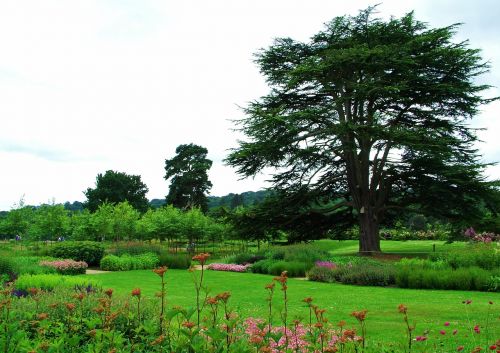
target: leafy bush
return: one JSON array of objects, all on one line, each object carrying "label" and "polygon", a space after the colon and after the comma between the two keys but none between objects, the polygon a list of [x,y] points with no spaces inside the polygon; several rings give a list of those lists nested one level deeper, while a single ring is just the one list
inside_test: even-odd
[{"label": "leafy bush", "polygon": [[102,258],[100,265],[101,270],[114,271],[123,271],[145,269],[152,269],[159,265],[160,260],[157,254],[151,253],[146,253],[142,254],[136,255],[131,255],[125,254],[122,256],[108,255]]},{"label": "leafy bush", "polygon": [[269,274],[279,276],[283,271],[287,271],[289,277],[304,277],[307,271],[312,267],[313,263],[308,263],[296,261],[286,261],[280,260],[266,259],[254,263],[251,269],[252,272],[257,273]]},{"label": "leafy bush", "polygon": [[258,261],[265,259],[265,255],[262,253],[240,253],[229,257],[225,259],[224,260],[225,263],[231,263],[238,264],[242,265],[252,263],[252,264]]},{"label": "leafy bush", "polygon": [[191,265],[191,256],[184,254],[174,254],[164,251],[159,254],[159,264],[162,266],[166,266],[172,269],[188,269]]},{"label": "leafy bush", "polygon": [[109,253],[117,256],[121,256],[125,254],[133,255],[137,255],[145,253],[154,253],[160,255],[163,251],[163,247],[159,244],[149,244],[142,242],[128,242],[126,243],[120,243],[116,245],[111,249],[110,249]]},{"label": "leafy bush", "polygon": [[358,264],[350,266],[349,265],[337,267],[338,268],[332,270],[334,276],[340,283],[349,284],[373,286],[387,286],[395,284],[395,280],[396,270],[394,266],[390,264],[374,264],[370,263],[368,264]]},{"label": "leafy bush", "polygon": [[320,266],[315,266],[309,270],[306,274],[309,280],[313,281],[322,282],[326,282],[330,283],[332,282],[336,282],[335,274],[332,269],[326,267]]},{"label": "leafy bush", "polygon": [[466,290],[477,290],[482,291],[493,290],[498,291],[498,288],[495,288],[494,276],[500,276],[500,271],[491,272],[478,267],[460,268],[455,270],[451,269],[425,269],[419,266],[402,266],[398,268],[396,276],[396,283],[398,287],[404,288],[439,289]]},{"label": "leafy bush", "polygon": [[59,243],[53,247],[50,251],[50,253],[53,257],[65,259],[71,259],[77,261],[84,261],[90,266],[98,265],[103,256],[105,251],[104,247],[101,243],[88,241],[77,241],[73,242],[63,242]]},{"label": "leafy bush", "polygon": [[85,287],[85,288],[90,287],[94,288],[99,287],[99,282],[93,279],[87,277],[83,278],[83,277],[66,276],[55,274],[45,274],[31,275],[25,274],[27,275],[22,275],[15,281],[15,289],[22,291],[26,291],[31,288],[35,288],[52,291],[55,288],[64,287],[68,288]]},{"label": "leafy bush", "polygon": [[11,258],[5,257],[0,257],[0,275],[5,275],[8,279],[12,279],[15,275],[16,271],[15,270],[15,266]]},{"label": "leafy bush", "polygon": [[258,261],[256,263],[255,262],[251,268],[251,271],[255,273],[268,274],[269,274],[269,268],[271,265],[272,264],[276,262],[276,260],[270,259],[266,259]]}]

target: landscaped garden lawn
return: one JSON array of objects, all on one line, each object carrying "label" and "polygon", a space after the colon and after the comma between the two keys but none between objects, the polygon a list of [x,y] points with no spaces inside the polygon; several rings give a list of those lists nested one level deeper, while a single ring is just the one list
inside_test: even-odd
[{"label": "landscaped garden lawn", "polygon": [[[449,336],[455,328],[462,334],[467,331],[470,335],[473,325],[480,324],[485,334],[487,318],[489,312],[489,337],[497,339],[500,335],[500,324],[498,306],[500,302],[500,294],[494,293],[459,291],[418,290],[393,288],[365,287],[313,282],[290,278],[288,283],[289,311],[289,318],[293,319],[298,316],[306,320],[308,311],[302,299],[312,297],[316,305],[327,310],[327,316],[331,322],[347,321],[349,326],[357,327],[354,318],[349,315],[355,310],[367,309],[367,331],[369,340],[391,342],[405,342],[404,324],[402,316],[398,311],[398,304],[407,304],[410,323],[417,323],[415,335],[421,335],[427,330],[431,330],[431,335],[439,335],[439,330],[445,329]],[[266,318],[267,310],[266,291],[263,286],[272,281],[273,276],[257,274],[205,271],[205,283],[209,287],[211,296],[224,291],[231,291],[230,305],[245,317],[250,316]],[[155,301],[154,295],[159,289],[159,279],[151,270],[116,272],[95,275],[89,275],[99,280],[104,288],[113,288],[118,295],[128,296],[134,288],[141,288],[143,295]],[[168,306],[178,305],[189,307],[195,305],[195,294],[192,275],[200,275],[199,270],[194,273],[184,270],[169,270],[166,274]],[[278,311],[283,307],[282,293],[277,287],[274,298],[275,322],[279,322]],[[471,304],[462,304],[466,300],[472,300]],[[450,327],[442,326],[449,321]]]}]

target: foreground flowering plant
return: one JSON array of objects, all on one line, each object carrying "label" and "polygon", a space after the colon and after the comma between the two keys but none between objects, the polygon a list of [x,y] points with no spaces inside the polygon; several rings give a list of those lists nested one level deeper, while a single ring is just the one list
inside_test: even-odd
[{"label": "foreground flowering plant", "polygon": [[39,265],[54,268],[57,272],[64,275],[68,275],[85,274],[87,267],[88,269],[88,264],[83,261],[76,261],[69,259],[64,260],[46,261],[40,261]]}]

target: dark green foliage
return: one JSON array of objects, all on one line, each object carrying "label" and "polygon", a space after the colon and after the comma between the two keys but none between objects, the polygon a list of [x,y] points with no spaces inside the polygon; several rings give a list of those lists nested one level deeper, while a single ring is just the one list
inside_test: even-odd
[{"label": "dark green foliage", "polygon": [[84,205],[83,203],[78,201],[73,201],[75,202],[71,203],[68,201],[64,203],[64,209],[70,211],[75,212],[79,212],[84,210]]},{"label": "dark green foliage", "polygon": [[266,259],[258,261],[251,266],[251,271],[255,273],[269,274],[279,276],[283,271],[287,271],[289,277],[305,277],[306,271],[312,267],[312,263],[307,263],[296,261],[289,261],[270,259]]},{"label": "dark green foliage", "polygon": [[262,260],[266,257],[262,254],[258,253],[241,253],[236,255],[235,255],[228,258],[225,262],[228,263],[244,265],[245,264],[254,263],[258,261]]},{"label": "dark green foliage", "polygon": [[206,148],[193,144],[183,144],[176,147],[176,156],[171,159],[165,159],[165,179],[171,181],[169,192],[166,198],[166,203],[182,209],[190,209],[194,207],[199,207],[205,213],[208,209],[208,202],[206,194],[211,189],[212,184],[208,179],[208,171],[212,165],[212,161],[206,158],[208,152]]},{"label": "dark green foliage", "polygon": [[125,173],[109,170],[102,174],[98,174],[96,178],[96,185],[94,189],[88,188],[84,193],[88,200],[84,204],[85,208],[89,209],[91,212],[95,212],[99,206],[105,203],[117,204],[126,201],[137,210],[144,213],[150,207],[146,196],[148,189],[146,185],[141,181],[140,175],[129,175]]},{"label": "dark green foliage", "polygon": [[175,254],[164,251],[159,254],[159,265],[166,266],[171,269],[186,269],[190,268],[191,264],[191,256],[184,254]]},{"label": "dark green foliage", "polygon": [[49,252],[50,255],[56,258],[67,259],[72,259],[78,261],[84,261],[90,266],[95,266],[99,265],[100,261],[103,256],[105,251],[104,247],[101,243],[88,241],[70,242],[69,241],[56,244]]},{"label": "dark green foliage", "polygon": [[469,48],[467,41],[453,42],[456,25],[433,29],[415,19],[413,13],[385,21],[373,16],[374,8],[370,7],[355,17],[336,17],[308,42],[304,43],[288,38],[278,38],[272,46],[259,52],[256,60],[271,89],[269,94],[249,104],[245,109],[246,117],[238,123],[247,140],[240,143],[225,160],[243,176],[253,176],[266,168],[274,168],[273,182],[276,189],[311,196],[305,201],[289,205],[284,210],[288,223],[304,222],[303,231],[326,223],[328,219],[312,218],[317,212],[331,217],[338,212],[349,222],[355,216],[360,226],[360,252],[380,252],[379,227],[390,211],[411,208],[414,212],[462,221],[466,218],[474,218],[485,204],[492,208],[499,206],[491,201],[497,186],[484,180],[483,173],[485,165],[481,164],[475,146],[478,137],[467,121],[478,113],[480,106],[495,99],[485,99],[480,94],[490,86],[481,84],[477,77],[488,70],[488,64],[482,61],[478,50]]},{"label": "dark green foliage", "polygon": [[280,247],[273,247],[269,252],[271,258],[276,259],[281,259],[287,261],[294,261],[307,262],[311,263],[316,261],[329,259],[330,255],[327,251],[317,248],[313,245],[303,244],[297,244],[295,245],[286,246]]},{"label": "dark green foliage", "polygon": [[14,278],[16,273],[15,269],[15,265],[12,258],[6,257],[0,257],[0,278],[4,278],[2,277],[6,275],[9,280]]},{"label": "dark green foliage", "polygon": [[109,250],[108,252],[113,255],[120,256],[124,254],[135,255],[146,253],[154,253],[158,255],[164,251],[163,247],[159,244],[148,244],[144,242],[128,242],[126,243],[122,243],[118,244]]},{"label": "dark green foliage", "polygon": [[258,204],[264,200],[271,192],[266,190],[261,190],[256,192],[250,191],[244,192],[240,194],[229,193],[229,194],[222,196],[208,196],[208,205],[209,209],[220,207],[225,207],[229,209],[233,209],[239,206],[250,206]]},{"label": "dark green foliage", "polygon": [[146,269],[152,269],[158,266],[160,261],[158,255],[151,253],[144,253],[136,255],[131,255],[125,254],[121,256],[107,255],[101,259],[100,264],[100,269],[108,271],[124,271]]}]

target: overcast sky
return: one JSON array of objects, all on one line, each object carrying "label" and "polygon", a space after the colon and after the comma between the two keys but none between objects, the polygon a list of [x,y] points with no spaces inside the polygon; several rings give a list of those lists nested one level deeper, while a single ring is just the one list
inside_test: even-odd
[{"label": "overcast sky", "polygon": [[[380,1],[290,0],[42,0],[0,0],[0,210],[8,210],[23,197],[27,204],[84,200],[83,190],[94,186],[96,175],[110,169],[140,176],[149,188],[148,198],[163,198],[168,192],[168,185],[164,178],[164,160],[173,156],[177,145],[191,142],[205,146],[214,164],[209,174],[213,185],[212,196],[261,189],[264,185],[265,176],[239,181],[232,168],[223,165],[222,161],[238,138],[230,119],[242,118],[240,106],[267,93],[268,89],[253,60],[253,55],[259,48],[268,47],[276,37],[289,37],[305,41],[322,28],[324,23],[336,16],[355,13]],[[415,9],[416,17],[434,27],[463,22],[456,40],[470,39],[470,46],[483,49],[483,58],[491,62],[491,72],[480,80],[500,88],[500,20],[500,2],[493,0],[466,1],[386,0],[378,8],[380,17],[398,16]],[[500,102],[488,105],[472,124],[489,129],[480,133],[483,143],[478,147],[487,162],[500,161],[499,118]],[[490,167],[487,172],[491,178],[500,178],[500,167]],[[500,90],[495,88],[486,93],[491,96],[500,96]]]}]

